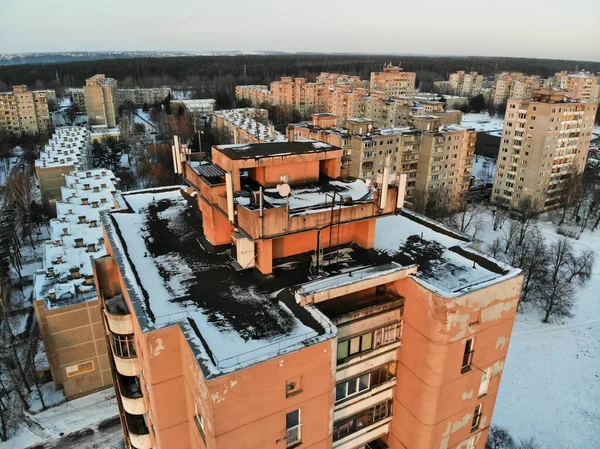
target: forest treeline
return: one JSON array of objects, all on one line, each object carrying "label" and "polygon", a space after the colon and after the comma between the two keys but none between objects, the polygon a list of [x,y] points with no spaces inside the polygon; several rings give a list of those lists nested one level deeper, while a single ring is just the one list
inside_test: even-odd
[{"label": "forest treeline", "polygon": [[56,78],[58,74],[61,87],[82,87],[86,78],[96,73],[103,73],[118,80],[120,87],[148,87],[164,85],[194,89],[199,98],[216,97],[224,106],[233,98],[234,86],[240,84],[267,84],[283,75],[305,77],[312,81],[320,71],[340,72],[356,75],[368,80],[370,72],[381,70],[384,63],[393,62],[396,66],[400,61],[405,70],[417,72],[417,83],[424,91],[432,88],[433,81],[447,79],[449,74],[458,70],[476,71],[488,77],[499,71],[516,71],[548,77],[558,71],[584,69],[596,72],[600,70],[600,62],[593,62],[541,59],[496,57],[407,56],[387,55],[299,55],[265,55],[203,56],[158,58],[138,58],[114,60],[81,61],[61,64],[23,65],[0,67],[0,91],[5,90],[16,84],[25,84],[37,88],[57,88]]}]

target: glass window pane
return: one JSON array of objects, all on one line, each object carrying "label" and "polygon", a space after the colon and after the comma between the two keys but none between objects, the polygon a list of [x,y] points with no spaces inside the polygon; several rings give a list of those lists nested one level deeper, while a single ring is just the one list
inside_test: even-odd
[{"label": "glass window pane", "polygon": [[362,338],[361,351],[365,351],[368,350],[372,348],[372,333],[370,333],[362,336]]},{"label": "glass window pane", "polygon": [[336,386],[335,395],[335,400],[337,401],[343,399],[346,395],[346,383],[344,383]]},{"label": "glass window pane", "polygon": [[348,387],[347,392],[348,390],[348,395],[350,395],[356,393],[357,389],[357,379],[353,379],[347,383]]},{"label": "glass window pane", "polygon": [[350,340],[350,353],[351,355],[356,354],[359,352],[360,352],[360,337],[356,337]]},{"label": "glass window pane", "polygon": [[286,414],[286,428],[289,429],[299,424],[299,410],[295,410]]},{"label": "glass window pane", "polygon": [[338,343],[338,347],[337,360],[341,360],[348,357],[348,341],[346,341]]},{"label": "glass window pane", "polygon": [[364,374],[366,375],[362,375],[359,379],[359,391],[363,391],[369,388],[369,386],[370,374]]}]

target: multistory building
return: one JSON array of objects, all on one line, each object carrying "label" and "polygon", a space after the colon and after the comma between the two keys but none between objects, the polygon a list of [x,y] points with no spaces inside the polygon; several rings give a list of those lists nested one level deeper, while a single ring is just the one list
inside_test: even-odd
[{"label": "multistory building", "polygon": [[472,72],[458,71],[449,75],[449,93],[461,96],[472,96],[474,89],[481,89],[483,85],[483,76],[478,74],[477,72]]},{"label": "multistory building", "polygon": [[268,111],[264,109],[248,108],[239,108],[241,109],[223,110],[215,111],[212,115],[212,121],[213,132],[220,140],[235,143],[252,143],[275,142],[282,142],[287,140],[285,136],[275,130],[274,126],[268,122]]},{"label": "multistory building", "polygon": [[123,194],[123,208],[102,216],[109,255],[95,260],[96,284],[103,305],[105,333],[111,345],[111,365],[127,448],[204,448],[269,449],[299,447],[315,449],[400,448],[425,449],[441,447],[484,448],[508,348],[522,282],[520,272],[479,253],[470,238],[402,208],[403,196],[397,186],[387,184],[387,172],[379,185],[339,178],[342,150],[318,141],[213,146],[211,163],[184,162],[184,174],[190,187],[163,188]]},{"label": "multistory building", "polygon": [[116,179],[111,170],[101,169],[74,171],[64,176],[64,185],[61,190],[63,200],[56,202],[57,218],[50,219],[50,240],[43,244],[43,267],[34,274],[34,309],[56,389],[63,389],[67,399],[73,399],[104,388],[112,387],[111,368],[102,328],[101,310],[95,287],[92,259],[105,256],[106,252],[100,219],[100,212],[115,207]]},{"label": "multistory building", "polygon": [[597,102],[600,100],[599,96],[600,92],[600,78],[592,73],[586,71],[574,72],[561,71],[555,74],[555,76],[550,79],[550,87],[554,87],[565,92],[568,98],[586,101],[593,101]]},{"label": "multistory building", "polygon": [[164,87],[142,88],[119,88],[117,91],[117,100],[119,105],[122,105],[126,103],[131,103],[137,107],[141,107],[145,105],[150,106],[156,103],[162,103],[171,93],[171,88],[162,86]]},{"label": "multistory building", "polygon": [[265,105],[273,104],[272,93],[269,89],[269,86],[263,85],[241,85],[235,87],[236,100],[245,100],[249,101],[251,106],[256,107],[261,107]]},{"label": "multistory building", "polygon": [[72,106],[79,112],[85,113],[86,111],[85,97],[84,93],[83,88],[74,88],[70,90]]},{"label": "multistory building", "polygon": [[86,108],[86,112],[90,125],[94,125],[103,126],[109,129],[117,127],[117,110],[118,106],[117,91],[117,81],[102,74],[97,74],[86,80],[86,84],[83,88]]},{"label": "multistory building", "polygon": [[526,99],[531,97],[533,90],[540,88],[541,82],[540,77],[536,75],[526,76],[522,73],[517,73],[503,72],[496,75],[492,90],[491,97],[493,104],[498,105],[504,103],[509,99]]},{"label": "multistory building", "polygon": [[[12,134],[28,134],[49,133],[51,126],[51,122],[49,110],[48,97],[49,91],[43,90],[39,91],[29,91],[25,85],[13,86],[12,92],[0,92],[0,132]],[[54,91],[50,91],[54,94],[54,102],[56,99]]]},{"label": "multistory building", "polygon": [[526,197],[531,198],[540,210],[547,210],[559,206],[561,194],[571,176],[584,171],[598,104],[594,102],[585,102],[568,98],[565,93],[551,88],[544,88],[534,92],[532,100],[508,100],[492,196],[492,202],[511,208],[517,208],[520,201]]},{"label": "multistory building", "polygon": [[43,201],[51,205],[62,198],[62,188],[64,184],[64,176],[75,170],[88,170],[91,166],[91,147],[90,132],[86,127],[69,126],[56,128],[52,136],[35,163],[36,176],[38,180]]},{"label": "multistory building", "polygon": [[198,117],[209,117],[214,112],[215,108],[216,100],[214,99],[186,99],[182,100],[171,100],[171,104],[174,105],[180,104],[186,107],[186,108],[193,116]]},{"label": "multistory building", "polygon": [[383,66],[383,72],[371,72],[370,79],[370,89],[373,91],[382,91],[386,97],[405,96],[414,96],[415,92],[416,74],[415,72],[404,72],[400,66],[394,66],[390,63]]}]

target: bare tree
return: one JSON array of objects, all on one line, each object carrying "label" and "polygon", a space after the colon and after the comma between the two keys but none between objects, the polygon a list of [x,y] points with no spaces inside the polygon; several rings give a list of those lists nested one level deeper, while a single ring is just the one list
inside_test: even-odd
[{"label": "bare tree", "polygon": [[427,192],[427,198],[424,207],[424,214],[429,217],[439,221],[447,221],[451,215],[454,208],[454,200],[451,196],[446,188],[438,187]]},{"label": "bare tree", "polygon": [[591,251],[585,251],[579,256],[574,256],[574,255],[567,260],[568,278],[568,282],[572,282],[573,279],[577,277],[581,282],[587,282],[591,278],[592,270],[595,260],[595,256],[594,252],[590,250]]},{"label": "bare tree", "polygon": [[492,207],[492,222],[493,230],[496,231],[503,228],[505,222],[509,216],[509,212],[505,209],[497,207]]},{"label": "bare tree", "polygon": [[471,202],[465,201],[458,211],[454,214],[453,219],[454,225],[462,232],[466,233],[472,230],[476,233],[481,226],[483,215],[484,207],[482,203],[473,201]]},{"label": "bare tree", "polygon": [[562,210],[558,226],[562,225],[566,216],[568,208],[572,206],[582,194],[583,180],[583,175],[576,172],[576,171],[572,165],[571,169],[565,177],[560,194],[560,203]]},{"label": "bare tree", "polygon": [[502,248],[502,242],[500,238],[497,238],[488,246],[487,251],[492,257],[497,258],[498,258]]},{"label": "bare tree", "polygon": [[[515,246],[514,256],[513,264],[522,269],[524,277],[519,304],[534,299],[538,299],[539,293],[548,276],[548,271],[547,267],[549,260],[548,252],[545,241],[540,232],[536,231],[527,236],[522,245]],[[536,296],[532,298],[532,293]]]},{"label": "bare tree", "polygon": [[571,244],[565,239],[561,239],[550,246],[550,253],[547,279],[543,283],[540,287],[540,292],[538,302],[544,314],[543,322],[548,323],[554,316],[563,317],[572,317],[571,311],[575,304],[574,291],[574,287],[569,281],[569,276],[567,262],[573,255]]},{"label": "bare tree", "polygon": [[491,426],[486,443],[485,449],[515,449],[515,442],[510,434],[507,429],[497,426]]},{"label": "bare tree", "polygon": [[536,200],[532,200],[530,196],[526,196],[519,201],[516,209],[519,216],[520,227],[517,242],[518,246],[522,244],[527,234],[531,229],[533,225],[533,219],[539,214],[540,210]]},{"label": "bare tree", "polygon": [[510,220],[508,229],[503,233],[502,240],[504,247],[504,254],[508,254],[516,243],[519,235],[520,229],[520,224],[514,220]]}]

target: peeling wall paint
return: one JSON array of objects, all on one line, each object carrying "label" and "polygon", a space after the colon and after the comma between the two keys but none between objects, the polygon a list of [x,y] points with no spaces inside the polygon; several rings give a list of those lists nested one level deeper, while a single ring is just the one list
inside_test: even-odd
[{"label": "peeling wall paint", "polygon": [[496,350],[500,349],[504,350],[505,345],[507,344],[510,338],[511,337],[506,337],[502,336],[498,338],[496,342],[495,347]]},{"label": "peeling wall paint", "polygon": [[162,338],[157,338],[155,341],[155,346],[151,344],[150,346],[151,358],[155,357],[160,355],[161,353],[165,348]]},{"label": "peeling wall paint", "polygon": [[481,316],[481,320],[483,323],[500,319],[504,313],[516,308],[518,304],[518,298],[516,298],[511,301],[499,303],[482,310]]},{"label": "peeling wall paint", "polygon": [[473,392],[472,390],[468,392],[463,392],[462,397],[463,400],[467,400],[472,398],[473,396]]}]

